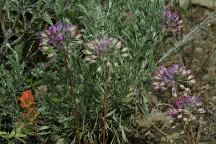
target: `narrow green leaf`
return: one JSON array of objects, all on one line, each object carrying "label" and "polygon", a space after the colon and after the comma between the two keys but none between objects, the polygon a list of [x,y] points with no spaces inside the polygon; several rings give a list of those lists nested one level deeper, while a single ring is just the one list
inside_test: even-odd
[{"label": "narrow green leaf", "polygon": [[43,15],[44,22],[45,20],[48,24],[53,25],[53,23],[51,19],[51,18],[47,12],[46,11]]}]

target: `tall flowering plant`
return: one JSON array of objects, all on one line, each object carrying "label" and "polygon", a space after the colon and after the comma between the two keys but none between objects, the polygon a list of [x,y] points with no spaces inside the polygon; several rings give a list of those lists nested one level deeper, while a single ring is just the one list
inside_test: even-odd
[{"label": "tall flowering plant", "polygon": [[115,66],[113,67],[117,67],[119,66],[118,61],[118,59],[126,57],[128,57],[128,49],[127,47],[123,47],[122,42],[116,38],[105,36],[100,37],[102,38],[96,39],[91,41],[86,44],[86,47],[83,52],[85,56],[85,58],[84,60],[90,63],[98,63],[99,65],[96,71],[98,72],[102,72],[103,70],[104,78],[104,104],[104,111],[103,122],[104,126],[102,134],[103,136],[103,143],[106,143],[106,132],[107,126],[106,127],[107,120],[106,122],[107,116],[108,107],[109,99],[108,101],[109,95],[109,82],[110,78],[109,75],[110,71],[110,67]]},{"label": "tall flowering plant", "polygon": [[196,130],[195,132],[194,126],[198,124],[200,116],[206,112],[204,108],[203,103],[200,96],[194,95],[193,96],[189,95],[184,95],[174,100],[172,104],[173,106],[172,108],[168,109],[166,113],[168,117],[171,117],[170,122],[173,126],[171,127],[174,128],[181,126],[184,126],[184,129],[188,135],[188,139],[189,143],[198,143],[197,139],[195,136]]},{"label": "tall flowering plant", "polygon": [[80,114],[78,108],[76,98],[77,100],[77,96],[74,90],[75,80],[74,82],[75,77],[79,77],[75,74],[74,69],[75,63],[80,63],[79,58],[77,54],[80,50],[77,51],[78,45],[83,43],[82,42],[81,38],[82,34],[78,31],[78,27],[77,26],[70,23],[60,22],[58,22],[54,25],[52,25],[46,29],[42,32],[41,33],[40,49],[43,53],[47,55],[49,59],[53,61],[53,60],[57,59],[64,62],[64,66],[63,67],[59,67],[59,69],[63,71],[67,79],[66,81],[68,86],[66,89],[71,97],[72,99],[72,109],[71,116],[75,118],[76,128],[76,137],[78,142],[80,143],[80,123],[78,117],[79,119]]}]

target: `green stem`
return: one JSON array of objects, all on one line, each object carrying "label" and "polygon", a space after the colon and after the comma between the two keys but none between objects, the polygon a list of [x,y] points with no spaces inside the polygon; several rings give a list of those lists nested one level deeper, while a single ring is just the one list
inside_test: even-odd
[{"label": "green stem", "polygon": [[69,80],[70,87],[69,91],[72,98],[72,105],[73,103],[71,115],[73,115],[73,113],[76,119],[77,129],[76,127],[76,132],[78,143],[79,144],[81,144],[80,139],[80,130],[79,119],[79,115],[76,102],[76,99],[73,88],[73,75],[70,70],[69,66],[69,62],[68,51],[66,51],[64,52],[65,56],[65,64],[66,70]]}]

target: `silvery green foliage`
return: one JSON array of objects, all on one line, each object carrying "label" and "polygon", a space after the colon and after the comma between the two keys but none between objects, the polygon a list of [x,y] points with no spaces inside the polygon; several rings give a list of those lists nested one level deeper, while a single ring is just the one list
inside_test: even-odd
[{"label": "silvery green foliage", "polygon": [[[13,49],[9,46],[11,45],[7,45],[11,53],[6,57],[7,61],[6,62],[1,64],[0,67],[0,78],[1,76],[0,85],[0,105],[11,112],[16,109],[18,108],[17,101],[17,96],[25,85],[24,83],[25,81],[25,77],[23,74],[24,70],[24,66],[20,59],[21,55],[22,45],[18,45]],[[16,113],[16,111],[13,112]]]},{"label": "silvery green foliage", "polygon": [[[160,26],[162,18],[162,4],[157,1],[143,0],[144,1],[137,0],[133,1],[123,0],[118,1],[106,0],[102,1],[94,0],[74,2],[73,8],[77,8],[79,23],[83,28],[80,28],[83,35],[83,41],[86,43],[108,36],[114,45],[120,48],[118,55],[113,55],[114,58],[109,57],[109,62],[119,63],[115,69],[110,69],[109,78],[108,95],[109,95],[107,119],[107,132],[109,135],[109,143],[119,143],[117,144],[127,143],[127,134],[133,131],[131,122],[134,120],[134,114],[141,108],[148,115],[148,107],[146,99],[149,77],[150,73],[155,66],[153,52],[161,43],[162,35],[160,30]],[[100,73],[96,72],[99,66],[103,66],[101,62],[94,64],[86,63],[84,60],[89,52],[83,54],[84,45],[79,45],[69,53],[65,53],[57,55],[56,62],[46,68],[42,63],[36,65],[30,72],[30,77],[34,78],[33,83],[46,86],[47,91],[37,96],[38,109],[49,128],[44,129],[39,126],[38,131],[41,132],[41,139],[47,139],[47,137],[54,140],[60,139],[67,143],[75,141],[76,121],[80,121],[80,133],[84,143],[98,143],[98,137],[101,133],[103,126],[103,120],[102,116],[104,110],[103,106],[104,88],[104,75],[103,71]],[[59,17],[63,16],[68,18],[74,23],[74,19],[64,14],[60,8],[63,4],[58,0],[54,6],[55,14]],[[46,12],[45,15],[45,21],[51,25],[51,20]],[[79,114],[75,116],[74,109],[73,98],[76,102],[76,107]],[[19,83],[26,84],[28,82],[19,79]],[[63,45],[66,46],[69,44],[67,40]],[[47,1],[43,3],[51,3],[51,1]],[[31,87],[36,90],[38,87]],[[46,130],[46,135],[42,130]],[[16,63],[20,66],[22,64]]]},{"label": "silvery green foliage", "polygon": [[[44,105],[48,105],[44,111],[53,111],[46,116],[52,117],[61,124],[62,129],[58,129],[54,124],[52,127],[55,131],[55,135],[61,132],[63,137],[71,136],[69,140],[73,141],[76,129],[75,122],[77,118],[81,122],[83,139],[86,142],[97,143],[97,136],[103,127],[103,112],[104,82],[103,63],[101,58],[105,57],[110,63],[118,63],[118,67],[110,69],[109,78],[109,98],[107,119],[108,131],[110,137],[109,142],[114,143],[127,143],[126,135],[129,131],[131,126],[129,121],[128,116],[133,114],[139,105],[148,114],[148,108],[145,96],[147,95],[145,82],[148,81],[148,74],[154,66],[154,59],[153,54],[154,48],[161,43],[160,22],[162,15],[160,3],[148,1],[138,1],[134,2],[130,1],[104,1],[102,4],[97,1],[91,0],[87,3],[83,2],[78,4],[81,11],[80,22],[86,27],[81,30],[83,33],[84,51],[81,46],[73,50],[76,55],[69,55],[67,61],[68,67],[65,67],[65,62],[57,62],[39,76],[39,79],[42,79],[48,88],[47,94],[43,97],[46,101],[41,101]],[[120,48],[119,53],[106,55],[108,51],[102,48],[110,48],[108,47],[97,47],[100,44],[114,44],[114,49]],[[77,106],[79,113],[79,117],[75,117],[70,113],[73,111],[72,100],[75,96]],[[103,72],[96,72],[100,66]],[[71,95],[71,85],[73,89],[73,95]],[[159,17],[159,19],[151,19],[156,16]],[[126,59],[122,55],[127,53]],[[55,119],[55,115],[59,115],[59,118]],[[89,47],[89,42],[94,44]],[[95,130],[94,127],[95,122],[97,124]],[[91,61],[91,64],[85,61]],[[98,57],[96,58],[96,53]]]}]

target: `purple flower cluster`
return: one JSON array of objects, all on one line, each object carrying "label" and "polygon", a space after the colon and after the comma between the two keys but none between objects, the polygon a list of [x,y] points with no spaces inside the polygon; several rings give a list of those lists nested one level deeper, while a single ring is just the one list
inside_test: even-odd
[{"label": "purple flower cluster", "polygon": [[86,49],[82,52],[84,53],[86,57],[85,56],[85,61],[88,61],[92,63],[95,63],[97,59],[101,59],[107,61],[105,62],[109,62],[110,59],[111,61],[111,57],[115,55],[121,55],[122,57],[126,57],[129,55],[127,54],[128,48],[124,47],[122,47],[122,43],[118,39],[111,37],[104,36],[99,39],[94,40],[89,42],[86,44]]},{"label": "purple flower cluster", "polygon": [[169,31],[173,31],[171,32],[175,33],[180,30],[183,26],[183,21],[181,20],[180,19],[177,13],[178,12],[172,12],[170,8],[166,8],[163,12],[163,25],[164,29],[168,30]]},{"label": "purple flower cluster", "polygon": [[171,108],[165,113],[169,116],[175,119],[179,119],[185,121],[183,122],[188,122],[196,119],[196,114],[201,113],[205,113],[202,102],[199,96],[194,96],[184,95],[175,100],[173,104],[173,108]]},{"label": "purple flower cluster", "polygon": [[190,106],[194,107],[202,105],[200,97],[196,96],[189,96],[185,95],[187,96],[182,96],[177,99],[174,104],[174,105],[177,109],[181,109],[186,106]]},{"label": "purple flower cluster", "polygon": [[154,82],[153,83],[153,88],[156,90],[166,90],[170,91],[172,96],[175,96],[171,98],[172,104],[171,103],[172,107],[166,111],[166,115],[172,118],[172,122],[177,120],[178,121],[182,121],[186,123],[197,119],[197,115],[201,113],[205,113],[205,110],[204,110],[202,101],[200,96],[194,95],[191,96],[192,90],[193,89],[187,88],[197,83],[193,76],[191,70],[187,70],[185,66],[181,66],[176,64],[173,64],[169,67],[162,66],[154,73],[153,78]]},{"label": "purple flower cluster", "polygon": [[55,53],[57,50],[62,49],[67,46],[74,46],[72,45],[78,42],[81,42],[80,38],[81,36],[82,35],[77,32],[77,26],[73,25],[74,24],[66,23],[59,22],[49,27],[41,33],[40,50],[44,53],[48,55],[48,57],[52,57]]},{"label": "purple flower cluster", "polygon": [[[67,48],[67,52],[71,53],[72,48],[78,46],[76,45],[82,43],[81,37],[82,35],[78,32],[77,27],[78,26],[68,23],[59,22],[49,27],[40,34],[41,39],[40,41],[40,45],[39,49],[50,58],[49,61],[56,60],[53,57],[57,55],[57,53]],[[118,67],[118,63],[114,61],[114,57],[116,58],[120,56],[123,57],[128,57],[128,48],[122,46],[122,42],[116,38],[106,36],[102,36],[101,38],[93,40],[85,44],[85,48],[83,52],[85,56],[84,60],[89,62],[92,63],[96,63],[96,60],[100,59],[102,61],[107,63],[107,65],[111,65],[111,61],[112,62],[114,66]],[[100,72],[100,67],[99,70]]]},{"label": "purple flower cluster", "polygon": [[190,91],[190,89],[186,87],[191,85],[196,84],[196,80],[195,80],[193,75],[191,74],[191,70],[187,70],[185,66],[180,66],[176,64],[174,64],[167,68],[163,66],[162,66],[154,73],[153,80],[154,81],[152,85],[155,90],[162,90],[162,91],[170,88],[172,91],[172,95],[175,97],[177,97],[177,92],[178,90],[182,90],[185,93],[189,93]]}]

